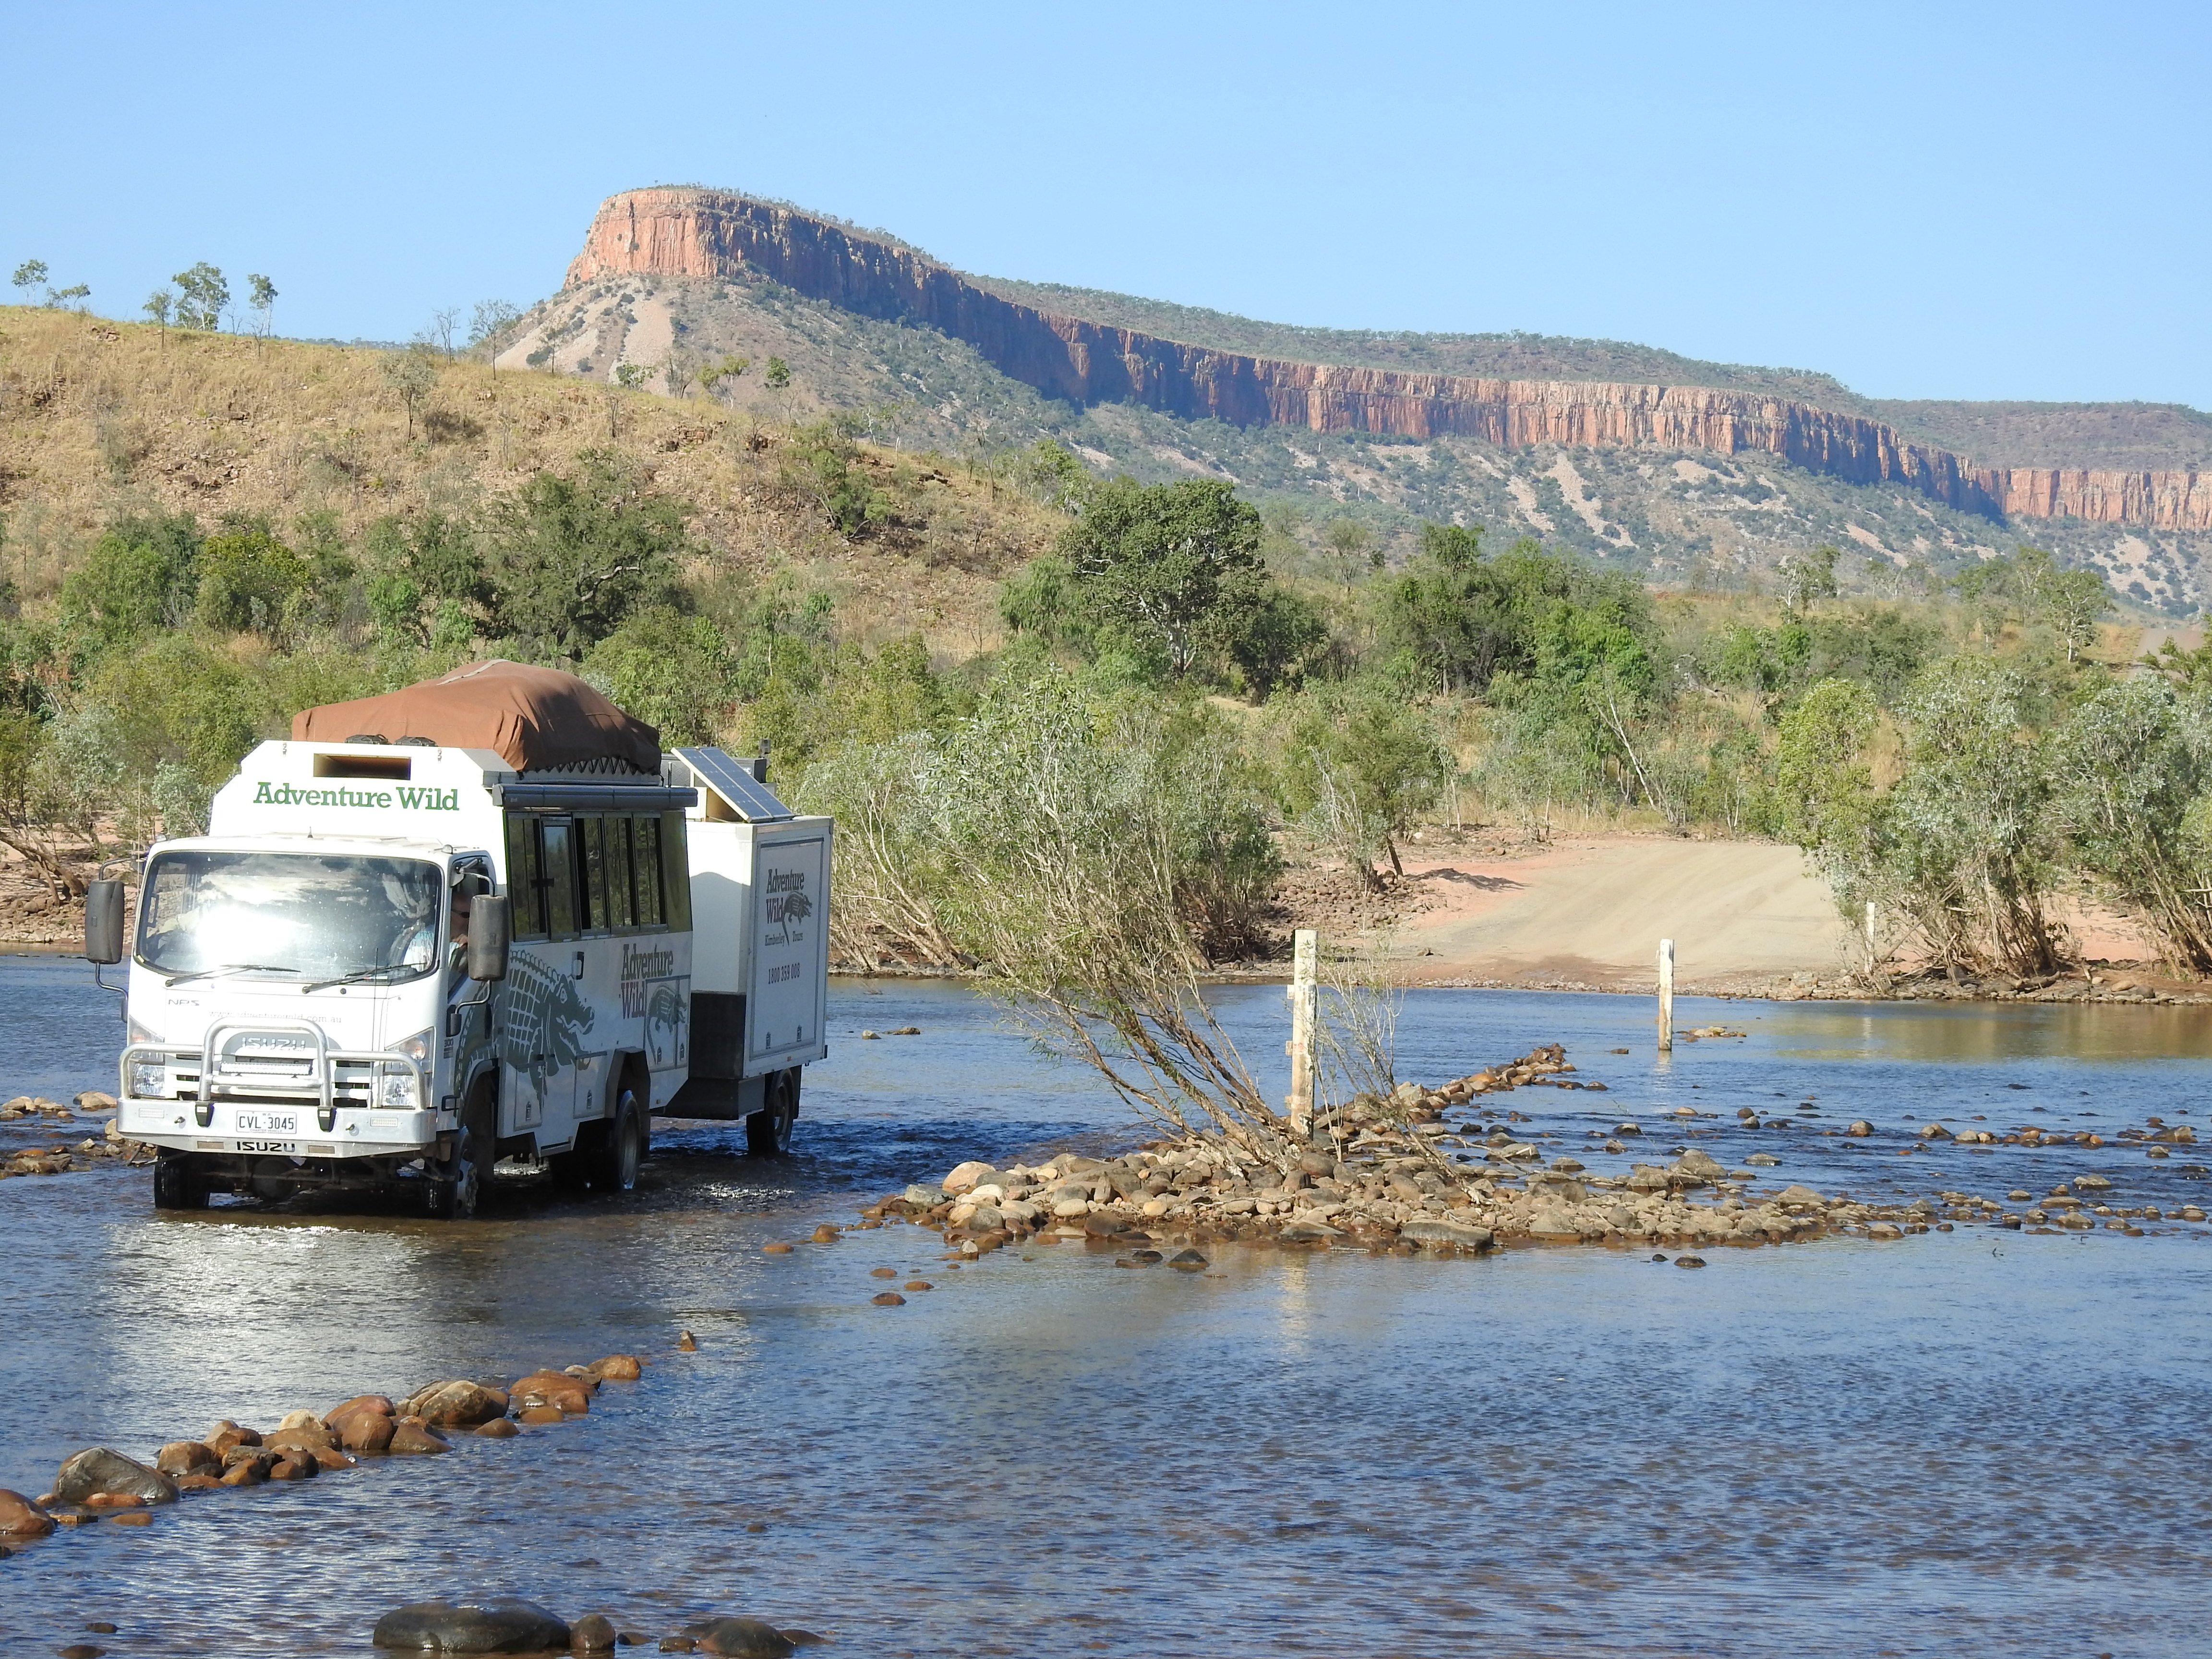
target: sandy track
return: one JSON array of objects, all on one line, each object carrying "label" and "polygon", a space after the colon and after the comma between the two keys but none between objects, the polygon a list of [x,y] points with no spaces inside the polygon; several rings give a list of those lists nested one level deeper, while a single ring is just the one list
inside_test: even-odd
[{"label": "sandy track", "polygon": [[1756,842],[1704,842],[1666,838],[1582,838],[1517,860],[1408,863],[1408,872],[1445,899],[1444,906],[1407,919],[1390,947],[1420,979],[1472,978],[1492,982],[1579,982],[1613,988],[1653,983],[1657,942],[1675,939],[1679,981],[1686,987],[1723,988],[1771,982],[1800,972],[1829,976],[1845,970],[1858,942],[1838,915],[1825,884],[1809,875],[1796,848]]}]

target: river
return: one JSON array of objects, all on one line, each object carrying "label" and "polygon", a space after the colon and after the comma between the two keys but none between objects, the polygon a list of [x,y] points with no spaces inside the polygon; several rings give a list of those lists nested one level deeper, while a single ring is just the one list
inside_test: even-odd
[{"label": "river", "polygon": [[[641,1191],[615,1202],[509,1194],[472,1224],[245,1206],[156,1218],[143,1170],[0,1182],[0,1485],[36,1494],[70,1450],[105,1443],[143,1456],[224,1416],[267,1427],[287,1408],[633,1351],[653,1361],[640,1384],[608,1384],[585,1419],[314,1480],[191,1498],[141,1529],[96,1524],[26,1547],[0,1565],[0,1650],[47,1654],[105,1619],[109,1654],[364,1655],[376,1616],[401,1601],[465,1593],[518,1594],[657,1636],[709,1612],[742,1612],[829,1635],[830,1655],[1547,1655],[2201,1654],[2206,1619],[2207,1228],[2143,1219],[2143,1236],[1957,1231],[1709,1252],[1705,1272],[1681,1272],[1640,1250],[1534,1247],[1462,1261],[1212,1247],[1206,1274],[1116,1269],[1112,1251],[1032,1243],[960,1267],[911,1226],[761,1253],[963,1158],[1109,1148],[1136,1137],[1088,1075],[1040,1060],[983,1003],[943,984],[836,984],[831,1060],[811,1070],[792,1159],[747,1159],[737,1126],[661,1125]],[[1775,1152],[1767,1177],[1873,1198],[1946,1188],[2002,1199],[2097,1170],[2116,1208],[2207,1201],[2194,1147],[2154,1162],[2115,1131],[2203,1105],[2212,1024],[2197,1009],[1681,1002],[1678,1022],[1747,1032],[1653,1054],[1648,1000],[1441,990],[1410,996],[1400,1025],[1400,1075],[1438,1081],[1554,1040],[1607,1095],[1526,1089],[1503,1101],[1600,1173],[1689,1144],[1662,1114],[1684,1103],[1719,1157]],[[75,963],[0,959],[9,1093],[110,1086],[118,1015]],[[2098,1130],[2107,1146],[1900,1151],[1920,1124]],[[1280,1073],[1281,993],[1249,987],[1221,999],[1249,1056]],[[877,1308],[878,1266],[936,1286]],[[1647,1131],[1616,1158],[1591,1133],[1632,1120]],[[1793,1127],[1737,1130],[1739,1105]],[[1863,1115],[1878,1128],[1865,1140],[1823,1133]],[[0,1150],[59,1133],[10,1124]]]}]

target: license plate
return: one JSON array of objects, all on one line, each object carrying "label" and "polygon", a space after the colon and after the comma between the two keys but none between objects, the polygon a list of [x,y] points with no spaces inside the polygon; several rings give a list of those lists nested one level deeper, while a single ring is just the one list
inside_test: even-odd
[{"label": "license plate", "polygon": [[236,1127],[240,1133],[262,1134],[281,1134],[295,1133],[298,1127],[298,1114],[240,1111],[235,1116]]}]

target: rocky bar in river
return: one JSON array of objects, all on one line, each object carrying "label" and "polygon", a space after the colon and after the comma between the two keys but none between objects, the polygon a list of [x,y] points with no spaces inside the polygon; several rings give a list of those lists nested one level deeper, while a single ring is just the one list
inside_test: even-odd
[{"label": "rocky bar in river", "polygon": [[[1401,1083],[1387,1098],[1364,1095],[1322,1119],[1304,1149],[1270,1158],[1236,1130],[1155,1140],[1114,1158],[1061,1154],[1036,1165],[963,1162],[935,1184],[914,1186],[863,1211],[871,1223],[902,1217],[943,1231],[948,1242],[977,1252],[1029,1236],[1145,1244],[1235,1242],[1291,1247],[1469,1254],[1511,1244],[1765,1245],[1846,1231],[1882,1240],[1978,1221],[2007,1227],[2141,1230],[2097,1200],[2106,1178],[2083,1174],[2038,1202],[2023,1190],[2008,1194],[2027,1210],[1953,1189],[1893,1203],[1863,1202],[1793,1182],[1761,1194],[1757,1168],[1730,1169],[1703,1149],[1688,1148],[1666,1163],[1635,1163],[1626,1176],[1593,1175],[1571,1155],[1545,1161],[1540,1147],[1515,1133],[1522,1115],[1475,1106],[1482,1099],[1531,1085],[1602,1091],[1606,1085],[1578,1079],[1557,1043],[1431,1089]],[[1622,1121],[1604,1149],[1620,1155],[1642,1127]],[[2191,1132],[2154,1122],[2148,1137],[2185,1143]],[[1681,1034],[1686,1040],[1741,1036],[1715,1026]],[[1939,1125],[1928,1125],[1916,1144],[1954,1138]],[[2147,1218],[2202,1222],[2193,1207]],[[1873,1132],[1863,1119],[1839,1132],[1860,1139]],[[1756,1152],[1749,1164],[1773,1166],[1772,1156]]]}]

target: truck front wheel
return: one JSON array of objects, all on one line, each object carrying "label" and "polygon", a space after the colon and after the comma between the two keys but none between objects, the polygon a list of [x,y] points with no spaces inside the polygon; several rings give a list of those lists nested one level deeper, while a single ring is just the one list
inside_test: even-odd
[{"label": "truck front wheel", "polygon": [[646,1118],[634,1090],[625,1086],[620,1091],[612,1118],[604,1125],[603,1133],[598,1144],[591,1177],[593,1187],[601,1192],[628,1192],[635,1189],[647,1149]]},{"label": "truck front wheel", "polygon": [[767,1080],[763,1109],[745,1117],[748,1152],[755,1156],[785,1156],[790,1152],[793,1127],[798,1111],[800,1072],[796,1066],[771,1075]]},{"label": "truck front wheel", "polygon": [[433,1165],[424,1186],[427,1209],[433,1218],[442,1220],[466,1220],[474,1217],[480,1192],[479,1145],[470,1125],[465,1121],[456,1135],[452,1158],[442,1165]]},{"label": "truck front wheel", "polygon": [[193,1154],[171,1149],[161,1149],[158,1155],[154,1171],[154,1204],[158,1210],[180,1210],[205,1208],[210,1191]]}]

